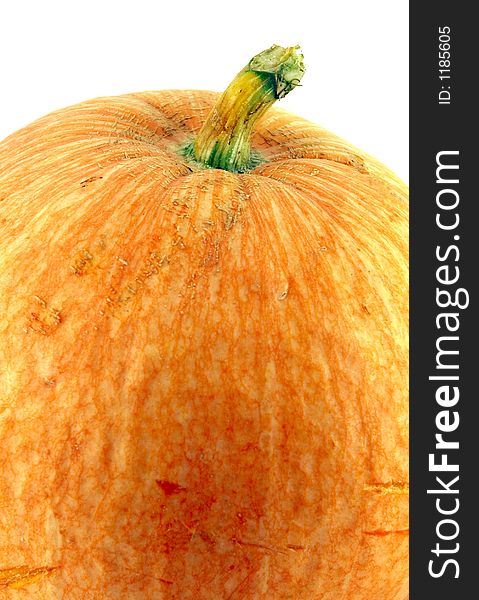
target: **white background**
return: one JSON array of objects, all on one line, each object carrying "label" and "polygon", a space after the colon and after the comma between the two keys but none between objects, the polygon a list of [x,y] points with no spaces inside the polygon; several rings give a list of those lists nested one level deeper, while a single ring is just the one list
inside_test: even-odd
[{"label": "white background", "polygon": [[0,21],[1,90],[0,95],[0,139],[47,112],[94,97],[152,89],[191,88],[221,91],[253,55],[274,43],[282,45],[301,44],[307,68],[302,87],[295,90],[278,105],[325,127],[381,160],[404,180],[408,181],[408,0],[342,0],[335,2],[296,0],[140,0],[22,1],[2,2]]}]

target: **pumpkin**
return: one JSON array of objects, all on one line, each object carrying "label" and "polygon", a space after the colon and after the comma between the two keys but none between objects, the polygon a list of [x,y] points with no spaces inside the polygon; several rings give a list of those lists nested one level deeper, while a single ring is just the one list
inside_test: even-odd
[{"label": "pumpkin", "polygon": [[407,594],[408,557],[407,258],[407,191],[405,185],[379,162],[322,128],[271,105],[298,84],[305,69],[299,49],[274,46],[251,60],[222,95],[205,91],[155,91],[94,99],[47,115],[5,139],[0,146],[0,333],[2,398],[0,404],[0,597],[11,599],[22,589],[36,599],[301,599],[402,600]]}]

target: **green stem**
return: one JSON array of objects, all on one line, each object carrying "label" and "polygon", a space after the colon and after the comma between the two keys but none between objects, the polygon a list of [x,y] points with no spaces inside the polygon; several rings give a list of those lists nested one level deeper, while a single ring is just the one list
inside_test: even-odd
[{"label": "green stem", "polygon": [[283,48],[275,45],[254,57],[245,68],[240,71],[217,101],[196,138],[191,149],[192,157],[198,162],[207,166],[235,172],[243,172],[250,169],[252,160],[251,149],[251,137],[257,121],[277,99],[281,99],[299,84],[304,72],[303,58],[296,47]]}]

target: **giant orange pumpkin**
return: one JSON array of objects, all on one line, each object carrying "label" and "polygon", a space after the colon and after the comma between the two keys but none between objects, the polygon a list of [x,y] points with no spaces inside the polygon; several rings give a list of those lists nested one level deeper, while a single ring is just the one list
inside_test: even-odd
[{"label": "giant orange pumpkin", "polygon": [[407,207],[405,186],[381,164],[325,130],[289,113],[267,107],[297,84],[304,70],[298,50],[274,47],[254,58],[222,95],[201,91],[161,91],[95,99],[52,113],[7,138],[0,146],[0,380],[0,598],[24,598],[18,587],[37,600],[143,599],[402,600],[407,594]]}]

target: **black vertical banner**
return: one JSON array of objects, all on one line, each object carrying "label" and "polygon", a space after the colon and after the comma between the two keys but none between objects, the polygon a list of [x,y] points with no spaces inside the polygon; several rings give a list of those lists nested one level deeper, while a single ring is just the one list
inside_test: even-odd
[{"label": "black vertical banner", "polygon": [[477,283],[479,276],[479,196],[476,181],[479,175],[478,110],[475,97],[479,56],[472,3],[439,1],[432,3],[410,3],[410,54],[411,83],[410,110],[411,136],[411,369],[410,411],[411,415],[411,462],[410,566],[411,600],[467,599],[479,597],[476,582],[479,578],[479,421],[477,415],[479,396],[475,379],[479,373]]}]

